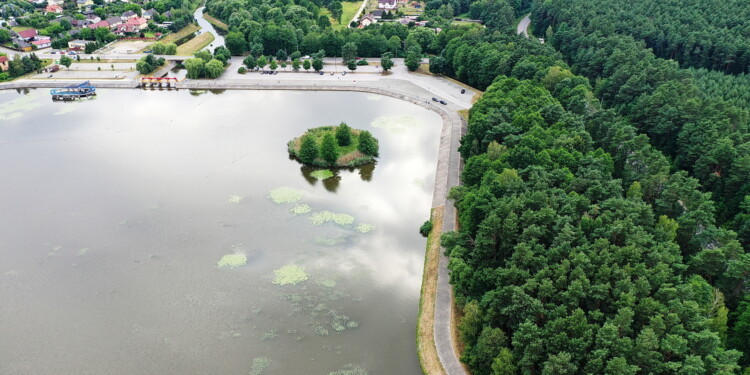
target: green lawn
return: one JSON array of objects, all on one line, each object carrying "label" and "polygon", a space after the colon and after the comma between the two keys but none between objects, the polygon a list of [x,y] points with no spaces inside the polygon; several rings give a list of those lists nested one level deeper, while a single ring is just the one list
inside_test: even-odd
[{"label": "green lawn", "polygon": [[203,16],[204,19],[216,27],[217,27],[225,31],[229,31],[229,26],[225,23],[221,21],[216,18],[211,16],[207,13],[204,13]]},{"label": "green lawn", "polygon": [[24,30],[32,29],[32,27],[20,26],[15,26],[10,29],[13,31],[17,32],[26,31]]},{"label": "green lawn", "polygon": [[329,16],[333,29],[343,29],[347,27],[349,22],[350,22],[361,5],[362,1],[353,2],[343,1],[342,6],[343,11],[341,19],[343,20],[341,24],[337,21],[331,17],[330,11],[326,8],[320,8],[320,15],[325,15]]},{"label": "green lawn", "polygon": [[201,34],[187,42],[177,47],[177,55],[184,56],[192,55],[210,44],[215,39],[212,33],[205,33]]},{"label": "green lawn", "polygon": [[179,40],[201,29],[197,24],[189,24],[189,25],[175,33],[172,33],[162,38],[160,42],[167,43],[174,42]]}]

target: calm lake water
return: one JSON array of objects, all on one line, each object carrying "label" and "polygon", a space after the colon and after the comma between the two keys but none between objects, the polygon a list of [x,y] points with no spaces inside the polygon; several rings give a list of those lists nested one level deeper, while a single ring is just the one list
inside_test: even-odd
[{"label": "calm lake water", "polygon": [[[386,97],[360,93],[291,92],[274,91],[164,92],[101,90],[95,100],[72,103],[53,103],[46,90],[0,92],[0,374],[420,374],[414,341],[425,241],[417,232],[430,210],[441,123],[440,116],[419,107]],[[337,176],[320,182],[287,156],[286,142],[311,127],[341,123],[370,131],[379,139],[381,156],[375,168],[336,171]],[[292,285],[279,285],[274,270],[302,267],[307,279]],[[268,193],[283,186],[299,193],[297,203],[273,203]],[[247,264],[234,268],[217,266],[224,255],[244,254]],[[320,211],[329,211],[345,225],[312,222]],[[299,205],[309,205],[311,212],[296,215],[289,211]]]}]

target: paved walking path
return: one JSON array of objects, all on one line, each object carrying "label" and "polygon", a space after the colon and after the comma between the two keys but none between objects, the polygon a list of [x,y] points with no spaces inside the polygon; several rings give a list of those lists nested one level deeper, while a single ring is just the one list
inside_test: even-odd
[{"label": "paved walking path", "polygon": [[[390,75],[357,74],[345,75],[346,79],[324,75],[300,73],[281,74],[274,76],[256,74],[233,78],[222,78],[215,80],[185,80],[177,84],[177,89],[241,89],[266,90],[356,91],[380,94],[408,101],[436,112],[443,119],[432,207],[444,206],[443,232],[456,230],[456,209],[446,196],[451,188],[458,185],[462,163],[458,150],[461,136],[466,132],[466,122],[457,111],[470,107],[473,93],[459,94],[461,87],[443,78],[423,75],[416,75],[397,69]],[[439,265],[437,294],[436,298],[434,336],[439,358],[448,375],[467,375],[454,350],[451,332],[452,294],[447,266],[447,258],[441,250]],[[0,84],[0,89],[56,87],[61,87],[81,82],[77,80],[41,80],[28,79]],[[135,88],[138,84],[137,80],[92,81],[98,88]],[[432,100],[436,95],[448,99],[448,105],[442,105]]]},{"label": "paved walking path", "polygon": [[529,38],[528,30],[530,23],[530,14],[527,14],[519,23],[517,27],[517,34],[519,35],[523,34],[526,38]]}]

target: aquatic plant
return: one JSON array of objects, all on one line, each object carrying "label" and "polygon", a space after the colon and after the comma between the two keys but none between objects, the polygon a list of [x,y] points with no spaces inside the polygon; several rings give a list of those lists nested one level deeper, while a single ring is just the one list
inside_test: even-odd
[{"label": "aquatic plant", "polygon": [[334,372],[330,372],[329,375],[368,375],[367,371],[358,366],[356,366],[352,364],[347,364],[340,370]]},{"label": "aquatic plant", "polygon": [[321,169],[323,170],[317,170],[313,172],[310,173],[310,176],[314,177],[321,180],[324,180],[334,176],[334,174],[331,170],[325,169]]},{"label": "aquatic plant", "polygon": [[325,246],[335,246],[344,243],[347,239],[344,237],[328,238],[330,237],[317,237],[314,239],[314,243],[318,245]]},{"label": "aquatic plant", "polygon": [[357,328],[359,325],[357,321],[350,321],[348,322],[347,323],[347,328],[352,329]]},{"label": "aquatic plant", "polygon": [[324,279],[318,281],[317,284],[328,288],[332,288],[336,286],[336,281],[332,279]]},{"label": "aquatic plant", "polygon": [[41,105],[41,101],[37,100],[39,95],[31,93],[19,97],[13,100],[4,103],[0,102],[0,121],[9,120],[21,117],[24,112],[28,112]]},{"label": "aquatic plant", "polygon": [[328,211],[322,211],[313,214],[309,219],[315,225],[321,225],[327,222],[333,221],[335,223],[343,226],[352,224],[354,220],[353,216],[345,214],[338,214]]},{"label": "aquatic plant", "polygon": [[294,203],[298,201],[302,198],[302,193],[298,190],[292,188],[286,187],[280,187],[270,191],[268,196],[273,202],[277,204]]},{"label": "aquatic plant", "polygon": [[302,282],[306,281],[308,279],[308,275],[305,271],[303,267],[296,265],[292,264],[288,264],[274,271],[275,277],[274,284],[279,285],[295,285]]},{"label": "aquatic plant", "polygon": [[411,128],[422,125],[422,122],[416,117],[412,115],[405,115],[401,116],[381,116],[372,121],[370,127],[383,129],[390,133],[402,133]]},{"label": "aquatic plant", "polygon": [[77,256],[81,257],[82,256],[86,255],[90,250],[89,248],[82,248],[77,251]]},{"label": "aquatic plant", "polygon": [[329,336],[329,331],[319,323],[314,323],[313,325],[313,329],[316,335],[323,336]]},{"label": "aquatic plant", "polygon": [[299,204],[289,210],[291,213],[295,215],[302,215],[311,212],[311,207],[307,204]]},{"label": "aquatic plant", "polygon": [[252,367],[249,375],[261,375],[265,374],[265,370],[270,366],[271,360],[267,357],[255,357],[252,362]]},{"label": "aquatic plant", "polygon": [[262,341],[268,341],[276,338],[279,336],[278,329],[274,328],[266,332],[262,338]]},{"label": "aquatic plant", "polygon": [[246,255],[242,254],[227,254],[222,257],[217,263],[218,268],[234,268],[246,265],[247,261]]},{"label": "aquatic plant", "polygon": [[238,204],[244,199],[244,197],[236,195],[232,195],[228,201],[229,203]]},{"label": "aquatic plant", "polygon": [[355,229],[357,232],[365,234],[375,229],[375,226],[371,224],[363,223],[359,223]]}]

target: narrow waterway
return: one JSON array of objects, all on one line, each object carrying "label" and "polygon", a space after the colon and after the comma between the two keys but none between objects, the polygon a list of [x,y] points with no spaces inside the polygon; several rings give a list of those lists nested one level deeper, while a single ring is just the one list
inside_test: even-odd
[{"label": "narrow waterway", "polygon": [[217,47],[225,45],[224,39],[222,35],[218,32],[210,22],[206,21],[203,17],[203,12],[205,7],[201,6],[194,13],[194,17],[198,24],[201,28],[198,32],[199,34],[204,33],[209,33],[213,34],[215,38],[213,42],[208,46],[206,48],[213,53],[213,50]]}]

